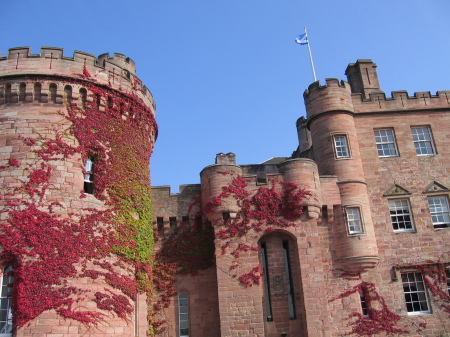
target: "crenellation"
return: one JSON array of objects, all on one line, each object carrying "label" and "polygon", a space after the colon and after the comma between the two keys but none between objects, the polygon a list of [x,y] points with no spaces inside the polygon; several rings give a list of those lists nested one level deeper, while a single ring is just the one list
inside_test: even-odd
[{"label": "crenellation", "polygon": [[[67,57],[63,55],[63,49],[54,47],[42,47],[39,54],[31,54],[31,47],[18,47],[9,49],[7,56],[0,58],[0,74],[7,82],[14,83],[16,78],[28,78],[32,81],[41,81],[55,79],[53,80],[59,82],[67,80],[73,83],[75,79],[77,83],[87,82],[108,85],[115,89],[134,94],[143,100],[145,104],[151,106],[153,114],[155,114],[156,106],[150,91],[135,75],[136,69],[134,61],[122,54],[116,53],[110,58],[108,53],[100,55],[98,58],[91,54],[79,51],[75,51],[72,57]],[[18,103],[16,92],[12,92],[11,103]],[[0,105],[5,99],[2,100],[3,89],[0,98]],[[62,103],[59,99],[58,104]]]},{"label": "crenellation", "polygon": [[392,97],[386,97],[385,92],[376,92],[370,93],[368,99],[364,99],[363,94],[355,93],[351,95],[355,113],[362,113],[364,114],[389,112],[396,111],[400,112],[404,111],[409,113],[414,110],[418,111],[434,109],[447,109],[450,105],[450,90],[445,91],[438,91],[434,96],[429,91],[421,92],[415,92],[413,96],[409,96],[407,91],[393,91],[391,94]]}]

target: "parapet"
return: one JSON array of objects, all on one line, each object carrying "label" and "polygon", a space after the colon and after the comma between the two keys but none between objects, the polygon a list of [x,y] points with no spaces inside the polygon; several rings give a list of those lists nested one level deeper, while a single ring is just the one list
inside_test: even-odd
[{"label": "parapet", "polygon": [[136,66],[134,61],[128,57],[122,54],[118,53],[114,53],[114,57],[109,57],[109,53],[105,53],[98,56],[98,62],[104,63],[102,64],[105,65],[107,61],[117,65],[125,70],[128,70],[130,73],[135,74],[136,72]]},{"label": "parapet", "polygon": [[63,55],[63,49],[54,47],[41,47],[40,54],[31,54],[31,47],[17,47],[9,49],[7,56],[0,58],[0,77],[6,80],[14,81],[18,78],[27,78],[31,80],[53,78],[54,81],[64,82],[64,78],[76,79],[81,82],[88,81],[101,85],[106,85],[126,93],[132,93],[141,98],[145,104],[151,108],[153,113],[155,113],[155,104],[151,92],[142,83],[135,74],[136,67],[134,62],[130,59],[121,54],[115,53],[113,57],[109,57],[109,54],[102,54],[97,58],[91,54],[79,51],[75,51],[73,57],[67,57]]},{"label": "parapet", "polygon": [[443,91],[439,91],[433,96],[429,91],[423,92],[415,92],[413,96],[409,96],[407,91],[394,91],[391,93],[392,97],[386,97],[385,92],[378,92],[370,93],[368,98],[366,98],[361,94],[356,93],[352,94],[352,99],[355,113],[372,113],[400,111],[409,112],[415,110],[446,109],[450,109],[450,90]]},{"label": "parapet", "polygon": [[353,107],[351,97],[351,89],[349,83],[333,78],[328,78],[325,85],[321,85],[319,81],[312,83],[304,93],[304,97],[307,114],[308,119],[309,119],[325,112],[336,111],[344,111],[353,112]]}]

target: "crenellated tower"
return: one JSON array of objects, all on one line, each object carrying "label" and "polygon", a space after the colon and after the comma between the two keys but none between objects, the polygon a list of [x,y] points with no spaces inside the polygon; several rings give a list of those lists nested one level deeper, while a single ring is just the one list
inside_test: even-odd
[{"label": "crenellated tower", "polygon": [[[2,228],[0,257],[2,266],[10,266],[15,270],[12,297],[12,321],[2,323],[2,332],[14,330],[17,337],[34,336],[38,334],[59,334],[66,336],[146,336],[149,327],[146,292],[143,280],[151,276],[138,266],[149,265],[152,252],[152,232],[149,175],[149,160],[157,133],[155,118],[155,105],[152,95],[135,74],[135,63],[121,54],[96,56],[75,50],[73,57],[64,56],[62,48],[42,47],[39,54],[32,54],[29,47],[11,48],[5,57],[0,58],[0,137],[1,193],[4,197],[0,201]],[[138,285],[137,273],[141,279]]]},{"label": "crenellated tower", "polygon": [[354,111],[351,95],[350,85],[346,82],[335,79],[328,79],[323,87],[318,81],[310,85],[304,96],[308,120],[308,127],[311,131],[312,143],[314,147],[314,156],[320,158],[318,165],[320,175],[332,175],[337,177],[344,218],[334,224],[334,245],[336,250],[337,260],[346,270],[353,272],[359,271],[374,267],[379,260],[377,246],[367,190],[353,115]]}]

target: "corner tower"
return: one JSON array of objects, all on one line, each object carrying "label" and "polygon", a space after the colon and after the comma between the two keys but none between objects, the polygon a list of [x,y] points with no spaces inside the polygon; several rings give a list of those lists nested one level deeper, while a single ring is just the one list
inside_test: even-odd
[{"label": "corner tower", "polygon": [[[326,85],[321,86],[319,82],[312,83],[304,94],[308,120],[308,128],[311,132],[312,143],[314,147],[314,156],[317,161],[320,175],[331,175],[336,176],[340,194],[343,217],[335,223],[333,230],[336,253],[338,263],[348,271],[353,272],[361,271],[375,266],[379,259],[368,195],[360,153],[355,124],[353,118],[354,110],[352,102],[350,85],[346,82],[335,79],[326,79]],[[338,215],[341,210],[337,209]]]},{"label": "corner tower", "polygon": [[75,50],[73,57],[64,57],[62,48],[42,47],[39,54],[31,54],[30,47],[11,48],[6,57],[0,58],[0,173],[1,191],[0,210],[1,214],[0,255],[4,276],[7,269],[14,278],[12,290],[11,320],[2,323],[2,331],[16,331],[18,337],[52,334],[68,336],[146,336],[148,328],[146,296],[150,291],[150,269],[153,238],[149,176],[149,160],[156,137],[155,106],[152,95],[136,76],[134,62],[121,54],[96,56]]}]

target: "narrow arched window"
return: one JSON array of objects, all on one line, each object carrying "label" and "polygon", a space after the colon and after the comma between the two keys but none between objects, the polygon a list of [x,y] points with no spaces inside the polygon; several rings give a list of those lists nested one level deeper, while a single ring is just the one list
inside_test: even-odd
[{"label": "narrow arched window", "polygon": [[10,265],[8,265],[3,268],[3,273],[1,279],[0,310],[0,336],[11,336],[13,328],[13,317],[11,307],[12,298],[11,297],[13,287],[14,277],[14,268]]},{"label": "narrow arched window", "polygon": [[56,84],[52,83],[49,86],[50,97],[50,101],[53,103],[56,103],[57,89],[57,88]]},{"label": "narrow arched window", "polygon": [[79,91],[79,92],[81,107],[84,110],[86,108],[87,94],[87,90],[85,88],[81,88]]},{"label": "narrow arched window", "polygon": [[66,85],[64,88],[64,97],[65,103],[69,105],[71,104],[72,96],[72,87],[70,85]]},{"label": "narrow arched window", "polygon": [[180,292],[178,296],[179,319],[179,337],[188,337],[189,335],[189,327],[188,306],[188,294],[185,292]]},{"label": "narrow arched window", "polygon": [[11,84],[9,83],[8,82],[5,86],[5,103],[11,103],[12,101],[12,93]]},{"label": "narrow arched window", "polygon": [[41,100],[41,95],[42,87],[41,83],[35,83],[34,86],[34,101],[40,102]]},{"label": "narrow arched window", "polygon": [[26,100],[26,83],[22,82],[19,85],[19,102],[25,102]]},{"label": "narrow arched window", "polygon": [[84,192],[88,194],[94,194],[94,182],[93,175],[94,165],[94,161],[92,157],[89,157],[86,161],[84,171]]}]

